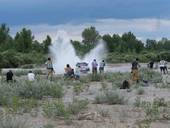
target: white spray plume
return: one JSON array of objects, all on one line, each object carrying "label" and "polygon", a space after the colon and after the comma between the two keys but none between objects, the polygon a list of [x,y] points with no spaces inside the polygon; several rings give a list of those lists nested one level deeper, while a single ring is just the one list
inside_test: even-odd
[{"label": "white spray plume", "polygon": [[50,47],[50,53],[52,57],[53,63],[54,68],[56,72],[56,74],[60,74],[64,73],[64,67],[68,64],[73,68],[75,68],[77,62],[86,62],[90,65],[88,66],[91,67],[91,62],[94,60],[92,59],[96,59],[98,63],[100,62],[106,53],[107,50],[106,50],[104,42],[101,39],[99,42],[97,46],[88,53],[87,53],[83,59],[81,59],[77,56],[74,48],[70,41],[70,39],[68,35],[65,31],[58,31],[57,34],[57,36],[55,40]]}]

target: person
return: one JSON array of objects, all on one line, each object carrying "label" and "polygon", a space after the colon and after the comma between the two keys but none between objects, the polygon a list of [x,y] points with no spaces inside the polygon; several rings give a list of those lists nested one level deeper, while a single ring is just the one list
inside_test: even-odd
[{"label": "person", "polygon": [[30,72],[27,74],[28,81],[34,81],[35,79],[35,75],[32,71],[28,71]]},{"label": "person", "polygon": [[96,75],[97,73],[97,69],[98,65],[96,61],[96,59],[94,59],[92,63],[92,71],[93,75]]},{"label": "person", "polygon": [[104,72],[105,62],[103,59],[101,63],[100,61],[99,69],[100,73],[103,73]]},{"label": "person", "polygon": [[7,82],[11,81],[12,83],[13,79],[13,73],[10,69],[6,74],[6,80]]},{"label": "person", "polygon": [[131,67],[132,71],[131,74],[132,72],[132,80],[137,82],[138,84],[139,80],[139,74],[138,67],[140,67],[140,66],[138,62],[139,59],[137,57],[136,60],[132,62],[132,69]]},{"label": "person", "polygon": [[165,61],[164,68],[166,74],[168,74],[167,61]]},{"label": "person", "polygon": [[53,76],[54,70],[51,58],[48,58],[47,62],[45,63],[47,66],[48,73],[47,74],[47,78],[48,80],[50,76],[51,81]]},{"label": "person", "polygon": [[149,64],[149,68],[152,69],[153,69],[154,63],[154,61],[150,61]]},{"label": "person", "polygon": [[161,60],[160,62],[160,66],[159,64],[161,74],[165,74],[165,67],[166,63],[165,65],[165,60]]},{"label": "person", "polygon": [[65,76],[68,77],[72,77],[74,75],[74,71],[70,66],[68,63],[65,68]]},{"label": "person", "polygon": [[80,72],[81,74],[80,69],[81,68],[79,64],[77,67],[76,65],[75,73],[74,73],[76,81],[77,80],[80,78]]},{"label": "person", "polygon": [[119,88],[122,89],[129,89],[130,88],[130,84],[128,80],[124,80],[121,87]]}]

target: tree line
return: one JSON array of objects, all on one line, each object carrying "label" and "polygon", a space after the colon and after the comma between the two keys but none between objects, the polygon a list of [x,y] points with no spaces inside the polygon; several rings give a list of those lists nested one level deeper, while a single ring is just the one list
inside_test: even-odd
[{"label": "tree line", "polygon": [[[111,35],[110,34],[100,35],[98,31],[97,31],[95,27],[88,27],[90,28],[85,28],[82,33],[82,37],[83,39],[82,41],[78,41],[70,40],[73,45],[77,54],[81,57],[82,57],[97,45],[99,40],[102,39],[106,44],[109,53],[108,56],[108,62],[113,56],[113,59],[115,54],[136,55],[150,53],[160,53],[161,51],[165,53],[166,52],[167,59],[170,60],[170,42],[167,38],[163,38],[159,41],[155,40],[147,39],[146,42],[142,42],[141,40],[137,39],[135,35],[131,32],[127,32],[122,34],[122,35],[115,34]],[[26,64],[38,63],[42,63],[46,58],[49,51],[49,46],[51,45],[52,41],[51,37],[48,34],[46,37],[42,42],[35,40],[34,35],[33,35],[31,30],[26,28],[24,28],[13,37],[10,34],[10,28],[5,24],[1,24],[0,27],[0,58],[1,62],[0,63],[0,67],[17,67]],[[150,56],[150,54],[148,55],[146,56]],[[109,55],[114,55],[112,56]]]}]

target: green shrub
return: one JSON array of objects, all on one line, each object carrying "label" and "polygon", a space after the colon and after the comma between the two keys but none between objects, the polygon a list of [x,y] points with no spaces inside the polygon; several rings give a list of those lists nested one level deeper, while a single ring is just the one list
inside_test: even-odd
[{"label": "green shrub", "polygon": [[103,117],[110,117],[110,113],[108,109],[101,108],[97,108],[97,112]]},{"label": "green shrub", "polygon": [[68,111],[67,111],[65,106],[63,102],[59,101],[54,101],[56,102],[50,102],[52,103],[49,102],[43,105],[43,109],[44,115],[48,117],[49,118],[55,118],[60,117],[67,118],[69,115]]},{"label": "green shrub", "polygon": [[147,68],[143,68],[141,69],[140,70],[140,75],[142,80],[146,80],[150,82],[158,83],[162,82],[162,77],[160,73],[153,70],[151,70]]},{"label": "green shrub", "polygon": [[95,103],[100,104],[111,104],[109,105],[113,104],[111,105],[116,104],[125,104],[126,101],[125,101],[124,97],[117,93],[118,92],[112,91],[107,91],[109,90],[106,91],[101,93],[95,97]]},{"label": "green shrub", "polygon": [[0,128],[29,128],[26,123],[27,122],[23,120],[18,118],[6,115],[5,116],[0,118]]},{"label": "green shrub", "polygon": [[146,118],[149,120],[153,121],[160,118],[160,114],[159,107],[158,106],[153,104],[148,103],[144,106],[144,110],[146,114]]},{"label": "green shrub", "polygon": [[75,85],[73,85],[73,90],[77,95],[81,92],[83,91],[83,85],[80,83],[75,83]]},{"label": "green shrub", "polygon": [[137,95],[143,95],[145,92],[143,88],[141,87],[140,86],[137,90]]},{"label": "green shrub", "polygon": [[140,107],[141,106],[141,102],[142,102],[140,98],[141,97],[138,97],[134,100],[136,101],[132,104],[136,107]]},{"label": "green shrub", "polygon": [[165,101],[165,99],[163,98],[155,98],[153,102],[154,105],[161,107],[167,107],[168,105]]},{"label": "green shrub", "polygon": [[50,124],[47,124],[42,127],[44,128],[54,128],[54,125]]},{"label": "green shrub", "polygon": [[45,96],[50,96],[54,98],[61,98],[63,95],[63,90],[62,86],[59,85],[55,83],[50,83],[47,81],[43,81],[33,82],[25,81],[27,82],[23,82],[21,85],[21,86],[18,87],[19,96],[23,97],[24,98],[29,98],[42,99],[44,95]]},{"label": "green shrub", "polygon": [[86,100],[78,100],[74,99],[72,103],[69,104],[67,108],[70,114],[74,115],[79,113],[80,111],[85,109],[87,107],[88,103],[88,101]]}]

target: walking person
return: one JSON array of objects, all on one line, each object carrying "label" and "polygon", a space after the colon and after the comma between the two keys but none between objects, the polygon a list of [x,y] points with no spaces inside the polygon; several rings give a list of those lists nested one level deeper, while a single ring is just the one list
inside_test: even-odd
[{"label": "walking person", "polygon": [[102,73],[104,73],[105,61],[103,59],[101,63],[100,61],[99,68],[100,75]]},{"label": "walking person", "polygon": [[45,63],[47,67],[47,79],[51,78],[49,79],[52,80],[54,71],[52,62],[51,58],[48,58],[47,62]]},{"label": "walking person", "polygon": [[165,74],[165,66],[166,66],[165,62],[166,64],[165,60],[162,59],[160,62],[160,66],[159,64],[161,74]]}]

